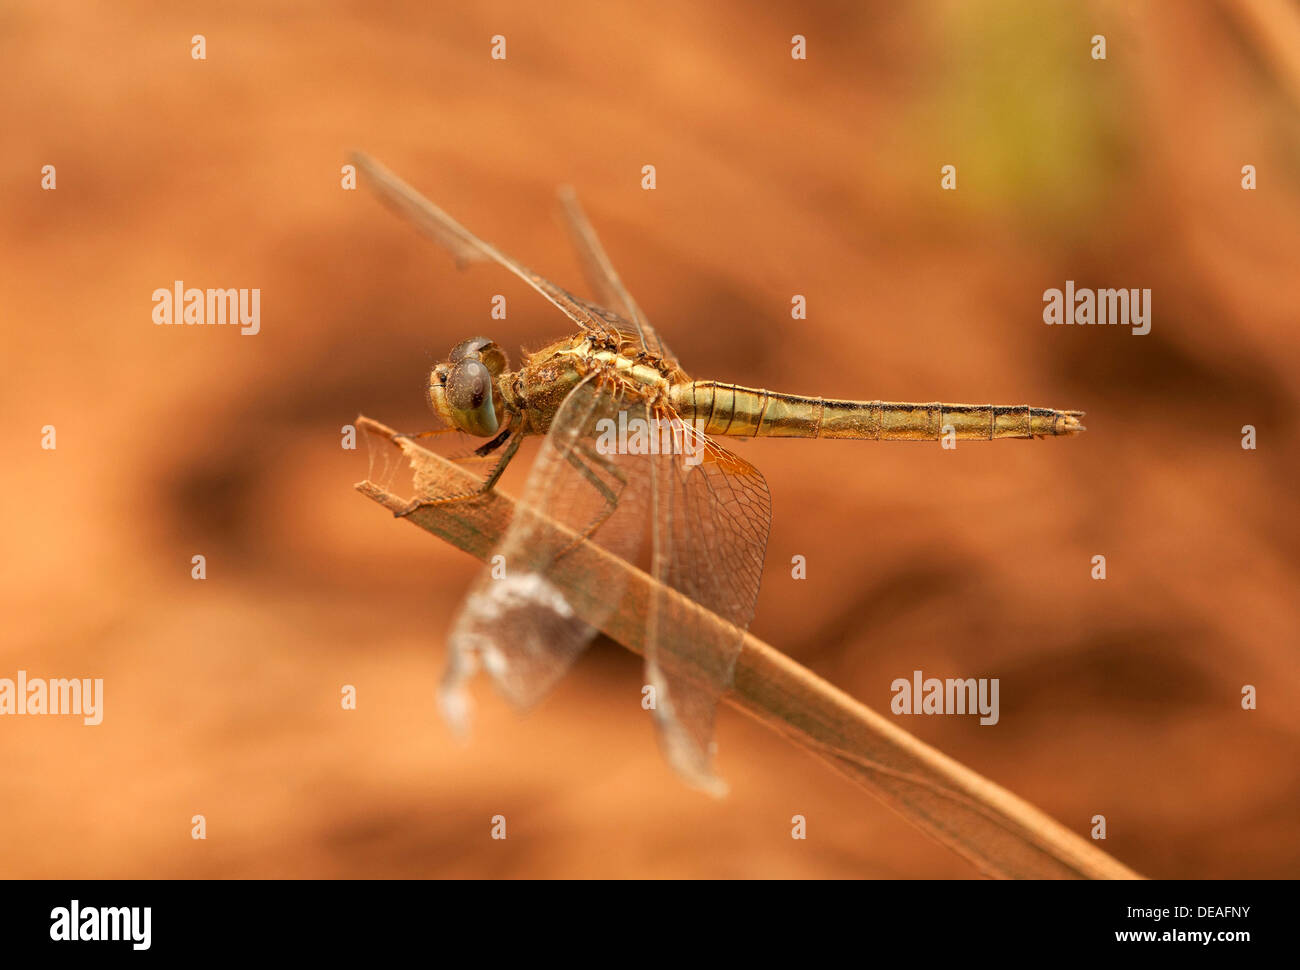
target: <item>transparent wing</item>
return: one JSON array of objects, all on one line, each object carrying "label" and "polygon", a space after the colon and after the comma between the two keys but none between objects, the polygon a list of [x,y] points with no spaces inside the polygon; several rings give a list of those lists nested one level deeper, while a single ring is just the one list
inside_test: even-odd
[{"label": "transparent wing", "polygon": [[[732,684],[735,661],[755,608],[770,523],[770,497],[762,474],[663,407],[652,410],[637,397],[615,397],[592,375],[571,392],[557,412],[506,533],[493,558],[472,589],[452,628],[448,667],[440,694],[444,714],[462,729],[468,716],[463,685],[482,666],[508,698],[520,706],[532,705],[552,687],[624,598],[624,570],[597,557],[583,557],[590,571],[562,588],[551,577],[558,561],[580,542],[591,542],[625,562],[637,564],[649,526],[652,539],[651,572],[659,584],[646,607],[645,653],[647,682],[655,688],[654,714],[666,759],[688,784],[719,795],[725,788],[713,771],[713,732],[717,700]],[[607,420],[615,427],[646,427],[661,444],[657,454],[630,454],[596,446]]]},{"label": "transparent wing", "polygon": [[[755,609],[771,520],[770,493],[760,472],[670,412],[661,411],[655,416],[671,428],[672,453],[654,456],[652,482],[653,536],[652,573],[666,591],[657,597],[647,622],[646,667],[650,683],[656,687],[656,717],[666,758],[689,783],[718,795],[726,790],[713,771],[715,713],[718,699],[732,684],[735,662]],[[731,626],[722,630],[709,612]]]},{"label": "transparent wing", "polygon": [[506,268],[533,287],[574,322],[587,331],[617,340],[619,331],[602,317],[592,313],[588,304],[537,274],[473,234],[377,161],[361,153],[353,153],[352,160],[368,179],[380,197],[422,231],[452,253],[460,266],[472,261],[492,260]]},{"label": "transparent wing", "polygon": [[[464,684],[482,665],[509,700],[526,707],[540,699],[593,638],[596,626],[621,603],[623,587],[622,570],[602,567],[597,556],[581,590],[561,589],[549,578],[553,565],[579,541],[593,542],[619,558],[635,564],[645,541],[651,469],[636,456],[600,453],[594,445],[602,419],[617,420],[620,409],[644,418],[645,406],[641,401],[619,402],[591,375],[569,394],[558,410],[517,505],[514,517],[494,556],[471,591],[452,628],[449,665],[440,695],[444,712],[456,727],[465,722]],[[547,520],[570,530],[568,535],[558,532]],[[581,604],[569,599],[582,596]]]},{"label": "transparent wing", "polygon": [[633,324],[643,349],[656,356],[670,358],[672,354],[624,285],[581,206],[573,189],[567,186],[559,189],[559,196],[568,230],[581,261],[583,270],[599,302],[620,314]]}]

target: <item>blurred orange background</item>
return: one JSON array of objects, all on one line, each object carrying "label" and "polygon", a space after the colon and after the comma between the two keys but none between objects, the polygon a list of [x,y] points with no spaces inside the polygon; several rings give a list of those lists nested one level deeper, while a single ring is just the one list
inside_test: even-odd
[{"label": "blurred orange background", "polygon": [[[901,725],[1087,836],[1094,813],[1108,818],[1107,851],[1149,877],[1294,877],[1300,872],[1296,518],[1300,187],[1296,6],[1276,3],[694,4],[191,3],[94,5],[11,1],[0,13],[3,217],[4,613],[0,676],[104,677],[104,724],[54,717],[0,717],[0,875],[11,877],[973,877],[977,872],[827,767],[729,708],[719,715],[719,768],[733,788],[722,802],[685,790],[663,762],[639,701],[640,659],[599,640],[542,707],[522,718],[479,684],[477,727],[467,746],[454,741],[433,706],[448,625],[479,564],[356,495],[367,452],[340,449],[340,430],[361,412],[408,431],[432,426],[421,389],[429,367],[462,339],[486,331],[512,352],[568,334],[560,314],[492,266],[462,271],[362,190],[339,186],[348,149],[371,152],[476,232],[567,288],[586,292],[556,215],[554,187],[573,183],[625,281],[693,376],[832,397],[1015,404],[1086,409],[1088,433],[1072,440],[938,445],[769,440],[735,445],[769,479],[775,518],[754,633],[883,713],[900,675],[1000,677],[1002,720],[907,716]],[[262,332],[153,325],[151,293],[173,284],[262,289]],[[1043,290],[1077,285],[1152,289],[1153,330],[1043,326]],[[534,451],[527,446],[502,485],[516,493]],[[939,191],[943,164],[957,165],[958,191]],[[508,320],[488,318],[494,293],[508,296]],[[1259,710],[1241,710],[1242,685],[1258,687]],[[807,61],[790,58],[791,35],[807,36]],[[790,319],[794,293],[808,297],[808,320]],[[342,685],[357,686],[358,710],[340,709]],[[1258,190],[1242,191],[1242,165],[1258,167]],[[808,840],[790,839],[793,814],[808,818]],[[790,579],[791,556],[807,556],[808,579]],[[193,555],[207,556],[207,580],[190,579]],[[658,188],[641,190],[642,165],[656,165]],[[57,451],[40,448],[42,426],[57,427]],[[208,839],[190,839],[193,815],[207,817]],[[508,818],[508,840],[489,838],[496,814]],[[1092,556],[1107,556],[1107,579],[1091,580]],[[1107,36],[1107,60],[1091,58],[1093,34]],[[57,166],[57,190],[40,189],[45,164]],[[205,35],[207,60],[191,59],[192,35]],[[494,34],[507,37],[506,60],[489,57]],[[1240,447],[1245,424],[1257,427],[1258,450]]]}]

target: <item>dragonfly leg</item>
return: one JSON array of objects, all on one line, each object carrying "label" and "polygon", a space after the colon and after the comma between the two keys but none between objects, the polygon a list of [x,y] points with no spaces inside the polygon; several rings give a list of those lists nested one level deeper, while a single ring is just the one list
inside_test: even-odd
[{"label": "dragonfly leg", "polygon": [[[620,488],[627,483],[626,475],[620,466],[594,448],[590,442],[580,441],[575,444],[575,450],[580,450],[587,460],[599,466],[609,475],[618,481]],[[612,489],[596,475],[590,466],[583,464],[573,450],[565,456],[601,494],[608,504],[616,504],[618,496]]]},{"label": "dragonfly leg", "polygon": [[508,426],[503,431],[490,441],[474,450],[474,455],[478,457],[485,457],[489,455],[509,439],[511,433]]},{"label": "dragonfly leg", "polygon": [[[482,490],[485,494],[493,488],[518,450],[525,434],[521,431],[512,432],[506,442],[505,449],[502,453],[500,460],[483,485]],[[478,450],[486,454],[487,445]]]},{"label": "dragonfly leg", "polygon": [[432,437],[457,431],[459,429],[453,428],[438,428],[415,433],[395,432],[392,436],[393,439],[408,439],[417,440],[423,438]]},{"label": "dragonfly leg", "polygon": [[[620,468],[593,449],[586,442],[579,442],[574,449],[567,452],[565,457],[600,494],[605,503],[603,511],[570,543],[556,555],[557,560],[589,539],[613,514],[617,507],[618,498],[626,481],[626,476]],[[585,455],[587,460],[599,465],[619,482],[619,493],[615,492],[606,482],[602,481],[592,468],[579,456],[578,451]]]},{"label": "dragonfly leg", "polygon": [[[393,512],[395,517],[405,517],[424,508],[483,498],[492,490],[518,449],[524,436],[522,432],[515,432],[505,441],[505,448],[497,464],[482,485],[471,492],[437,498],[421,498],[413,499],[405,506]],[[485,457],[476,452],[475,457]],[[485,446],[478,451],[483,451],[489,446]]]},{"label": "dragonfly leg", "polygon": [[[438,428],[414,433],[396,432],[392,435],[392,439],[405,439],[416,440],[451,433],[456,433],[460,430],[452,426],[447,428]],[[475,449],[474,456],[479,457],[485,457],[502,445],[508,438],[510,433],[509,424],[509,419],[507,419],[507,427],[494,438],[485,444]],[[453,461],[458,460],[451,457]]]},{"label": "dragonfly leg", "polygon": [[497,460],[492,457],[492,453],[509,439],[511,433],[508,427],[495,438],[474,450],[470,455],[447,456],[447,460],[457,464],[467,464],[473,462],[481,462]]}]

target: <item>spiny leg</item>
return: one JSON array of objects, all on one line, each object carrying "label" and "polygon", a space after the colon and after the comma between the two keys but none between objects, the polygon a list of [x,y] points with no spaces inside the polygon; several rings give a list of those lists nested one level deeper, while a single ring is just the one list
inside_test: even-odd
[{"label": "spiny leg", "polygon": [[[510,423],[508,417],[506,425],[496,437],[474,450],[473,457],[485,457],[489,455],[504,443],[510,435]],[[430,437],[434,437],[450,433],[462,433],[457,427],[431,429],[414,433],[396,432],[392,435],[392,439],[402,439],[417,440]],[[472,456],[463,456],[459,458],[451,456],[448,460],[454,461],[467,459]]]},{"label": "spiny leg", "polygon": [[469,455],[447,456],[447,460],[457,464],[467,464],[473,462],[481,462],[491,460],[491,453],[509,439],[510,431],[508,425],[503,431],[490,441],[476,449]]},{"label": "spiny leg", "polygon": [[[604,510],[569,544],[556,555],[557,560],[591,538],[615,512],[622,487],[626,485],[626,475],[619,467],[584,441],[580,441],[564,456],[597,491],[605,502]],[[619,494],[609,487],[577,453],[579,450],[588,460],[598,465],[619,482]]]},{"label": "spiny leg", "polygon": [[575,443],[574,449],[566,453],[566,458],[601,494],[608,505],[616,504],[618,496],[611,487],[599,478],[592,469],[578,458],[575,452],[580,450],[588,461],[599,466],[609,475],[618,481],[620,493],[627,480],[625,473],[617,464],[601,453],[591,442],[581,440]]},{"label": "spiny leg", "polygon": [[474,451],[474,455],[478,457],[485,457],[489,455],[504,443],[509,437],[511,432],[509,426],[509,422],[507,422],[507,427],[500,432],[497,436]]},{"label": "spiny leg", "polygon": [[[497,464],[484,482],[475,490],[464,494],[434,498],[419,498],[411,500],[406,506],[393,512],[395,517],[406,517],[423,508],[482,498],[492,490],[518,449],[524,436],[521,430],[509,434],[505,441],[505,448]],[[494,439],[476,451],[475,456],[483,457],[498,444],[498,439]]]},{"label": "spiny leg", "polygon": [[457,428],[452,427],[450,428],[439,428],[414,433],[396,432],[391,436],[395,439],[407,439],[416,440],[424,438],[437,436],[458,431]]}]

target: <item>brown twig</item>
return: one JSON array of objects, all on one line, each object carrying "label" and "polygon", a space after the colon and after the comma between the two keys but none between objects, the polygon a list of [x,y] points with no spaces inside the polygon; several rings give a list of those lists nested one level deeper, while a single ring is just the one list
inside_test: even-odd
[{"label": "brown twig", "polygon": [[[747,634],[736,665],[734,685],[725,700],[826,760],[936,840],[965,857],[987,875],[1011,878],[1140,878],[1136,873],[1021,799],[922,742],[770,646]],[[514,501],[496,491],[483,498],[423,508],[407,517],[413,523],[484,561],[490,557],[513,516]],[[417,494],[431,496],[463,493],[478,481],[471,473],[362,416],[356,426],[399,446],[413,467]],[[588,542],[558,560],[548,579],[562,590],[579,615],[605,616],[608,611],[595,609],[600,592],[583,580],[611,569],[610,555]],[[659,588],[650,576],[619,559],[612,566],[626,572],[627,590],[621,607],[597,626],[614,641],[641,653],[645,610]],[[409,503],[367,480],[356,489],[394,512]],[[673,644],[673,651],[688,656],[710,648],[698,643]]]}]

